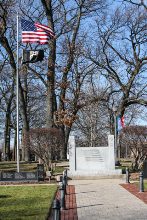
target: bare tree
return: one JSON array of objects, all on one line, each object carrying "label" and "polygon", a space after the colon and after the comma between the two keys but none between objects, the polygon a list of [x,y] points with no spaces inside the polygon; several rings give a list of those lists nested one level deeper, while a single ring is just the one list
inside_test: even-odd
[{"label": "bare tree", "polygon": [[[11,18],[15,16],[16,14],[17,7],[17,3],[15,0],[13,1],[1,1],[0,4],[0,13],[1,11],[0,20],[0,43],[2,47],[7,55],[7,57],[9,64],[10,65],[12,74],[14,77],[15,83],[16,81],[16,73],[17,69],[16,64],[16,59],[14,51],[16,50],[16,40],[15,36],[16,30],[16,26],[14,20]],[[25,94],[25,91],[22,86],[20,79],[19,80],[19,87],[21,106],[21,114],[23,122],[23,127],[25,131],[28,131],[29,129],[29,124],[27,114],[27,106]],[[26,150],[25,155],[25,159],[28,160],[29,158],[28,152]]]},{"label": "bare tree", "polygon": [[3,148],[4,157],[6,160],[10,160],[10,144],[11,136],[12,122],[11,118],[12,116],[12,112],[13,112],[15,108],[14,99],[14,78],[10,70],[8,65],[5,65],[1,71],[0,78],[1,85],[0,90],[0,107],[1,117],[3,120],[3,127],[4,133],[3,137],[4,141],[4,150]]},{"label": "bare tree", "polygon": [[60,157],[60,152],[62,147],[63,149],[63,137],[61,132],[56,128],[37,128],[35,129],[30,129],[29,133],[30,134],[25,137],[28,138],[29,136],[29,140],[25,140],[28,145],[29,150],[42,160],[46,168],[46,170],[50,170],[52,160]]},{"label": "bare tree", "polygon": [[[0,51],[0,55],[4,62],[3,63],[5,63],[5,59],[9,68],[8,68],[11,73],[13,77],[14,82],[13,87],[12,87],[14,91],[14,87],[16,84],[16,11],[18,11],[18,8],[17,1],[13,0],[15,1],[1,1],[0,4],[0,46],[1,44]],[[32,125],[35,110],[37,111],[37,108],[32,104],[39,98],[38,96],[39,92],[37,91],[36,93],[37,83],[38,83],[36,79],[36,83],[34,80],[36,78],[29,75],[31,74],[28,74],[28,70],[27,66],[24,66],[20,65],[19,72],[19,86],[20,108],[21,117],[20,122],[20,131],[22,128],[22,141],[23,139],[23,133],[26,133],[26,131],[29,131],[30,125]],[[23,160],[29,160],[29,151],[23,148]],[[34,94],[37,94],[35,95],[33,100],[33,95],[31,93],[33,87],[34,89]],[[42,91],[40,88],[40,96],[43,94],[44,88],[42,88]],[[15,94],[13,91],[13,95],[15,98]],[[36,123],[33,123],[34,127]],[[20,58],[19,63],[21,60]],[[44,112],[43,109],[42,112]],[[1,65],[2,68],[2,63]],[[16,102],[15,105],[16,107]],[[15,119],[16,121],[16,116]]]},{"label": "bare tree", "polygon": [[[98,0],[86,1],[88,0],[74,0],[68,1],[56,0],[45,0],[37,1],[21,0],[19,5],[21,16],[29,20],[47,23],[55,33],[55,38],[50,39],[48,45],[44,48],[47,59],[46,63],[31,65],[28,66],[24,75],[20,77],[19,86],[20,91],[21,107],[22,126],[25,131],[29,131],[29,127],[43,126],[44,120],[37,119],[35,124],[35,116],[39,118],[41,111],[41,102],[38,109],[36,106],[41,99],[43,100],[43,115],[47,113],[46,122],[46,127],[50,128],[57,127],[62,130],[65,146],[62,150],[62,157],[66,159],[66,153],[68,138],[72,125],[76,119],[78,111],[87,104],[101,100],[105,101],[108,109],[112,112],[112,106],[116,100],[119,106],[118,111],[121,115],[130,104],[138,103],[146,106],[145,95],[146,90],[144,76],[146,65],[145,41],[144,39],[146,14],[142,11],[142,7],[139,9],[130,9],[125,11],[125,17],[118,9],[113,17],[111,14],[111,22],[109,19],[109,11],[103,16],[103,10],[106,9],[106,1]],[[0,42],[5,51],[8,55],[8,59],[12,69],[14,76],[16,76],[15,50],[16,46],[16,40],[13,36],[16,29],[13,19],[10,19],[15,12],[18,1],[3,1],[0,3],[1,11],[1,25]],[[93,84],[95,74],[102,74],[104,80],[108,82],[103,95],[91,97],[91,100],[87,102],[86,98],[83,99],[87,84]],[[92,24],[97,17],[98,38],[94,32],[94,34],[97,46],[93,45],[92,49],[88,49],[88,55],[86,45],[92,46],[90,32],[86,30],[90,18]],[[38,46],[26,45],[26,49],[38,48]],[[32,87],[33,79],[34,76],[34,82]],[[45,102],[45,94],[46,96],[46,105]],[[90,38],[88,42],[88,34]],[[89,58],[88,62],[86,58]]]},{"label": "bare tree", "polygon": [[[93,0],[89,3],[90,2],[86,0],[82,1],[59,1],[45,0],[41,0],[43,8],[44,8],[49,26],[55,31],[56,37],[49,42],[49,47],[50,49],[48,59],[47,85],[47,126],[51,127],[55,125],[54,117],[54,113],[58,110],[59,114],[55,116],[58,116],[62,112],[68,111],[68,114],[64,114],[64,121],[70,121],[67,127],[64,123],[59,127],[62,129],[63,135],[65,138],[65,148],[62,153],[62,157],[66,158],[66,149],[69,132],[78,110],[77,107],[77,102],[81,85],[80,79],[80,73],[78,73],[77,78],[74,78],[74,89],[75,91],[72,105],[72,109],[67,109],[67,104],[66,100],[68,99],[69,87],[68,85],[71,81],[73,77],[72,71],[73,63],[74,65],[75,56],[79,53],[81,44],[84,34],[82,34],[81,40],[79,39],[80,33],[80,29],[84,20],[98,11],[101,11],[105,5],[105,1],[97,0]],[[55,82],[58,79],[59,86],[56,91]],[[71,89],[73,88],[73,84],[71,83]]]},{"label": "bare tree", "polygon": [[132,163],[132,168],[135,172],[136,171],[142,168],[143,163],[147,156],[147,127],[145,126],[128,126],[123,129],[120,135],[120,141],[121,147],[125,148],[128,147],[129,151],[130,151],[133,162]]},{"label": "bare tree", "polygon": [[105,76],[109,83],[109,101],[108,99],[109,106],[117,105],[117,114],[123,115],[126,108],[131,105],[136,104],[147,106],[146,95],[146,78],[147,58],[146,49],[145,51],[147,41],[145,37],[146,29],[146,19],[147,19],[145,11],[141,8],[132,7],[130,8],[117,8],[113,15],[111,14],[106,15],[101,22],[97,22],[97,40],[95,39],[97,43],[96,47],[95,52],[89,48],[88,54],[84,53],[96,66],[103,76]]},{"label": "bare tree", "polygon": [[[78,141],[84,146],[88,146],[92,147],[101,146],[107,145],[107,135],[110,131],[109,116],[109,112],[106,106],[106,103],[101,101],[101,98],[100,98],[103,93],[103,91],[99,91],[99,89],[94,89],[97,91],[93,91],[94,87],[93,88],[87,88],[85,95],[86,102],[87,104],[86,105],[82,107],[78,113],[78,118],[75,122],[73,128],[72,128],[79,137]],[[95,97],[93,96],[99,97],[99,101],[95,102],[91,102],[91,97]]]},{"label": "bare tree", "polygon": [[147,5],[146,0],[124,0],[122,1],[130,3],[139,7],[142,6],[146,9],[147,9]]}]

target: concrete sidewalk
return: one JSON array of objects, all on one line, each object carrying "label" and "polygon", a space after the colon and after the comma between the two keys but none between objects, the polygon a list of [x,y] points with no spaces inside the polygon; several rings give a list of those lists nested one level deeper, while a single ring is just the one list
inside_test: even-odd
[{"label": "concrete sidewalk", "polygon": [[112,179],[101,179],[99,180],[75,180],[69,181],[69,184],[75,185],[76,200],[77,206],[78,220],[147,220],[147,205],[139,199],[130,193],[118,184],[124,183],[124,180]]}]

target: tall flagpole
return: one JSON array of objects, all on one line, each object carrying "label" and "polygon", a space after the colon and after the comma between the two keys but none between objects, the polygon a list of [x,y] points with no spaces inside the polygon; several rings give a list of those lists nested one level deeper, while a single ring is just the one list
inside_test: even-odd
[{"label": "tall flagpole", "polygon": [[16,98],[17,114],[17,172],[19,172],[19,17],[17,12],[17,66],[16,81]]}]

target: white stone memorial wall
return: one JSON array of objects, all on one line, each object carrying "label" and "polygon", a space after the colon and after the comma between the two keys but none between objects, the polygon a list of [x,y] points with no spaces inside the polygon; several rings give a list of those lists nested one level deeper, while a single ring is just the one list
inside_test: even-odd
[{"label": "white stone memorial wall", "polygon": [[108,139],[108,146],[100,147],[79,147],[75,145],[75,137],[70,135],[69,140],[69,156],[70,174],[73,175],[104,175],[119,174],[122,172],[119,170],[115,170],[115,166],[114,149],[114,136],[109,134]]}]

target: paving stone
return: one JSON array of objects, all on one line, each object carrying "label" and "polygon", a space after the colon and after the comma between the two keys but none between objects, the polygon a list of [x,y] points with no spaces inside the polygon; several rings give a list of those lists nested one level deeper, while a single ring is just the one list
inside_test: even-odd
[{"label": "paving stone", "polygon": [[100,180],[74,180],[69,183],[76,186],[75,187],[77,206],[78,220],[147,220],[147,205],[142,201],[127,191],[121,186],[122,180],[114,179],[108,180],[110,179],[104,179]]},{"label": "paving stone", "polygon": [[[125,184],[123,184],[122,180],[114,179],[101,179],[97,180],[77,180],[69,181],[69,184],[67,188],[66,203],[66,210],[61,211],[61,220],[147,220],[147,203],[147,192],[140,194],[134,186]],[[60,200],[60,193],[58,192],[56,196]],[[52,220],[52,218],[49,219]]]}]

